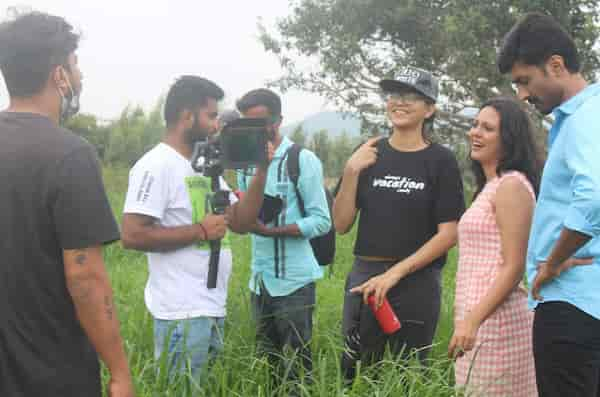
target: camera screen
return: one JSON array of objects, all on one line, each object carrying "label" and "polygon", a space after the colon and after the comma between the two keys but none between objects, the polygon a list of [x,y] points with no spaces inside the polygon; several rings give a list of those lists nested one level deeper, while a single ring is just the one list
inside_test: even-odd
[{"label": "camera screen", "polygon": [[267,141],[266,120],[260,119],[240,119],[227,125],[221,133],[220,143],[223,156],[222,161],[224,168],[233,169],[242,169],[258,165],[266,162],[267,156]]},{"label": "camera screen", "polygon": [[261,140],[259,135],[251,132],[244,133],[232,134],[230,136],[235,139],[230,139],[227,145],[229,149],[228,151],[232,160],[236,162],[255,162],[261,160],[257,155],[256,148],[260,148],[261,144]]}]

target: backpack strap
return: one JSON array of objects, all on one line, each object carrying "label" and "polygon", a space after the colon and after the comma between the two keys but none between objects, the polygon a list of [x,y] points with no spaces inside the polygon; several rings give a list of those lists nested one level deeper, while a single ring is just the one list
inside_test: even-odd
[{"label": "backpack strap", "polygon": [[[274,263],[275,277],[280,278],[285,277],[285,253],[284,249],[285,239],[277,237],[273,237],[274,247]],[[283,156],[280,161],[277,168],[277,183],[282,182],[283,178],[283,165],[284,161],[288,158],[289,148]],[[279,227],[279,215],[277,215],[274,221],[275,227]]]},{"label": "backpack strap", "polygon": [[306,217],[306,212],[303,200],[299,190],[298,183],[300,172],[299,157],[302,147],[295,143],[287,150],[287,167],[288,175],[293,184],[295,193],[298,201],[298,204],[302,217]]}]

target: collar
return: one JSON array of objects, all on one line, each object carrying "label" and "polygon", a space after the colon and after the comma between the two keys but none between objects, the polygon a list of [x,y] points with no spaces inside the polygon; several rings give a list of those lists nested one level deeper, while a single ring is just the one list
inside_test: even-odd
[{"label": "collar", "polygon": [[558,107],[552,112],[555,117],[559,117],[561,115],[570,115],[574,113],[579,107],[592,97],[600,94],[600,83],[594,83],[596,84],[591,84],[581,91],[576,95],[565,102]]},{"label": "collar", "polygon": [[284,156],[288,149],[293,143],[287,136],[283,136],[283,138],[279,146],[276,150],[274,156],[274,158],[280,158]]}]

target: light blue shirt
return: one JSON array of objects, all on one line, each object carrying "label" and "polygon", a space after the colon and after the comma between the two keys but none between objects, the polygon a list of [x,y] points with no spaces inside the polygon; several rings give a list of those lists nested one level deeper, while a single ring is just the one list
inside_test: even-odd
[{"label": "light blue shirt", "polygon": [[[547,259],[556,243],[563,228],[569,229],[591,236],[591,240],[576,252],[575,257],[594,257],[593,265],[574,267],[564,272],[558,277],[542,287],[540,293],[545,301],[561,301],[569,303],[600,320],[600,84],[592,84],[553,111],[555,120],[548,137],[549,153],[543,174],[539,196],[534,215],[527,257],[527,273],[530,286],[536,275],[537,264]],[[530,307],[534,308],[538,303],[530,295],[529,300]]]},{"label": "light blue shirt", "polygon": [[[321,162],[313,152],[304,149],[300,152],[299,161],[300,172],[298,187],[303,199],[307,217],[302,217],[293,185],[288,176],[286,151],[292,146],[293,142],[284,136],[268,169],[265,193],[272,196],[279,196],[283,201],[283,208],[278,218],[279,226],[297,224],[303,236],[279,238],[276,255],[274,238],[252,235],[252,274],[249,284],[251,291],[260,294],[258,282],[262,279],[265,287],[271,296],[285,296],[322,277],[323,271],[314,256],[309,240],[315,237],[325,234],[330,230],[331,222],[327,200],[323,187],[323,174]],[[241,191],[246,191],[252,176],[252,172],[240,171],[238,175],[238,185]],[[275,226],[275,221],[266,226]]]}]

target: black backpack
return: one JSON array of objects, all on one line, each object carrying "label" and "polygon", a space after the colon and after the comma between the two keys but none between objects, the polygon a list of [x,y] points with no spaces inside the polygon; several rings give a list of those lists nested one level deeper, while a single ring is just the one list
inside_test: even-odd
[{"label": "black backpack", "polygon": [[[335,229],[333,225],[332,205],[333,201],[333,197],[330,191],[323,185],[326,196],[331,220],[331,229],[324,235],[316,237],[310,240],[314,255],[317,261],[322,267],[333,263],[335,255],[336,241]],[[300,175],[299,154],[303,148],[299,144],[294,144],[287,150],[287,169],[288,175],[293,184],[297,199],[300,211],[303,217],[307,216],[303,200],[298,187],[298,180]]]}]

